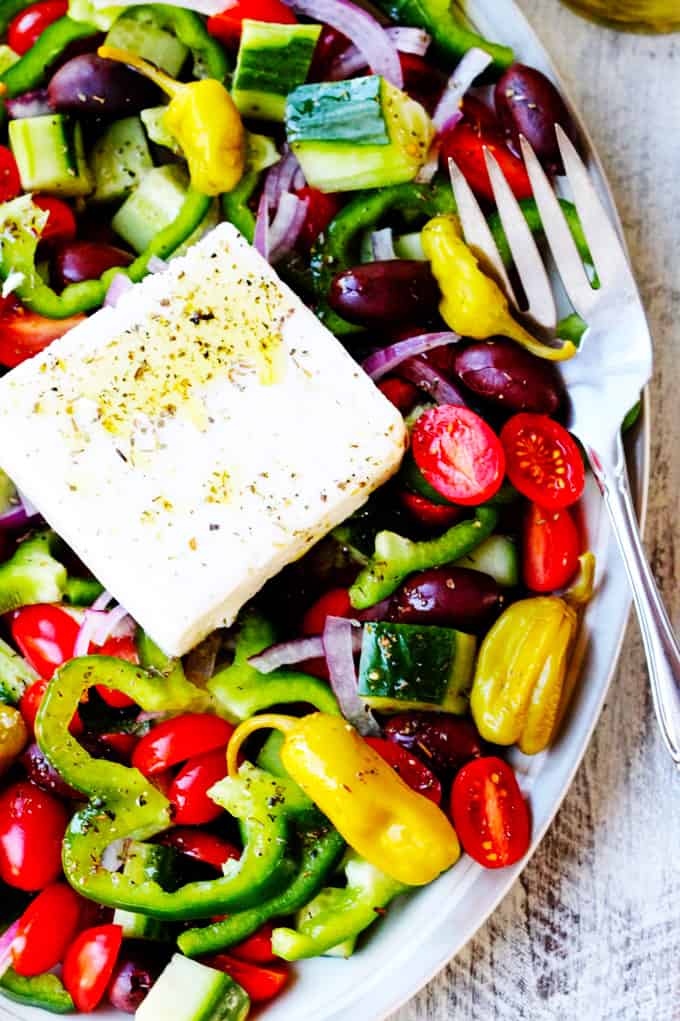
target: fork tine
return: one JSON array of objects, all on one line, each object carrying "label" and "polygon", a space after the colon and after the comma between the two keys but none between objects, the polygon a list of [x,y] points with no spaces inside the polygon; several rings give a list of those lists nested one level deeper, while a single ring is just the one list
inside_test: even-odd
[{"label": "fork tine", "polygon": [[553,189],[531,146],[524,137],[520,136],[522,152],[543,227],[557,267],[568,295],[576,312],[586,319],[597,299],[598,292],[591,287],[578,251]]},{"label": "fork tine", "polygon": [[467,181],[453,159],[449,158],[448,162],[452,187],[466,243],[481,254],[514,305],[518,308],[518,303],[501,257],[486,219]]},{"label": "fork tine", "polygon": [[493,154],[486,146],[484,152],[486,164],[499,214],[513,257],[514,262],[529,302],[528,315],[538,323],[548,329],[554,329],[557,322],[557,313],[552,289],[545,266],[538,250],[535,240],[518,203]]},{"label": "fork tine", "polygon": [[621,243],[608,215],[605,211],[594,187],[587,169],[579,156],[575,147],[561,126],[556,125],[556,134],[566,173],[574,196],[574,200],[595,265],[596,270],[602,286],[608,286],[621,279],[621,274],[630,275],[630,270]]}]

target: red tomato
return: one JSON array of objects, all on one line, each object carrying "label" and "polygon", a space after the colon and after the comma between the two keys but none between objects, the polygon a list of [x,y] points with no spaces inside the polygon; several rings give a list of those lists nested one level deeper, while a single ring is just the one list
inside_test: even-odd
[{"label": "red tomato", "polygon": [[[49,679],[42,678],[31,685],[22,696],[19,703],[19,708],[26,724],[33,734],[35,728],[35,720],[43,698],[49,684]],[[83,732],[83,724],[77,711],[69,728],[72,735],[77,736]]]},{"label": "red tomato", "polygon": [[[121,659],[134,664],[139,664],[139,659],[136,644],[132,636],[125,635],[109,638],[102,647],[90,646],[90,653],[95,653],[104,656],[109,656]],[[97,685],[96,689],[101,698],[110,706],[114,708],[125,708],[135,704],[133,699],[121,692],[103,685]]]},{"label": "red tomato", "polygon": [[15,312],[0,318],[0,365],[13,368],[42,351],[50,344],[86,318],[84,314],[79,314],[63,319],[49,319],[19,307]]},{"label": "red tomato", "polygon": [[490,131],[501,133],[502,129],[492,108],[478,98],[468,94],[462,99],[462,110],[465,123],[471,125],[479,135]]},{"label": "red tomato", "polygon": [[227,45],[237,46],[240,39],[243,19],[282,24],[296,24],[297,20],[291,8],[279,0],[235,0],[220,13],[208,18],[207,25],[209,33]]},{"label": "red tomato", "polygon": [[41,975],[62,962],[68,946],[75,936],[79,926],[81,914],[81,903],[77,894],[66,883],[57,883],[45,888],[29,905],[19,920],[19,928],[12,944],[13,967],[18,974],[27,977]]},{"label": "red tomato", "polygon": [[319,38],[316,45],[312,61],[307,78],[311,82],[326,80],[330,66],[336,57],[351,45],[350,41],[346,36],[327,25],[323,25]]},{"label": "red tomato", "polygon": [[272,999],[280,993],[286,984],[289,974],[287,966],[283,964],[264,967],[235,958],[225,954],[219,954],[203,960],[205,964],[230,975],[247,992],[252,1002],[264,1002]]},{"label": "red tomato", "polygon": [[378,388],[391,403],[403,414],[407,414],[414,406],[418,400],[419,394],[418,388],[414,384],[393,376],[387,377],[377,383]]},{"label": "red tomato", "polygon": [[298,198],[308,202],[306,217],[299,236],[299,241],[304,248],[309,250],[317,239],[325,230],[343,206],[339,196],[331,193],[325,193],[308,185],[295,191]]},{"label": "red tomato", "polygon": [[169,768],[202,753],[226,747],[234,730],[233,726],[219,717],[207,714],[185,714],[158,724],[140,740],[133,755],[132,764],[146,776],[152,776],[163,772]]},{"label": "red tomato", "polygon": [[399,52],[399,58],[403,75],[403,90],[412,98],[418,102],[432,115],[442,95],[446,82],[446,76],[431,64],[427,62],[421,57],[413,54]]},{"label": "red tomato", "polygon": [[66,15],[68,6],[67,0],[42,0],[27,7],[13,18],[9,25],[8,30],[7,42],[11,48],[20,55],[25,54],[34,44],[43,31],[53,22]]},{"label": "red tomato", "polygon": [[82,932],[73,943],[66,954],[63,971],[63,981],[66,988],[71,995],[78,1010],[86,1013],[94,1010],[102,999],[112,975],[122,943],[122,926],[110,924],[88,929]]},{"label": "red tomato", "polygon": [[529,848],[531,825],[528,807],[521,793],[513,769],[498,757],[483,757],[467,763],[457,775],[453,785],[451,797],[451,812],[455,828],[464,850],[479,863],[488,868],[499,868],[513,864],[522,858]]},{"label": "red tomato", "polygon": [[462,512],[461,508],[442,504],[436,504],[421,495],[405,490],[399,494],[401,503],[405,508],[415,519],[428,528],[448,528],[460,519]]},{"label": "red tomato", "polygon": [[578,501],[584,491],[585,475],[583,461],[576,443],[564,427],[546,415],[531,413],[519,413],[510,418],[504,425],[500,435],[507,459],[507,473],[512,484],[529,499],[543,507],[551,509],[562,509]]},{"label": "red tomato", "polygon": [[495,157],[516,198],[520,200],[532,197],[532,188],[523,162],[508,149],[502,136],[490,131],[482,131],[463,121],[450,131],[444,132],[441,140],[440,159],[443,170],[448,173],[448,159],[453,158],[475,194],[490,201],[495,201],[484,157],[484,147],[488,148]]},{"label": "red tomato", "polygon": [[98,735],[98,740],[108,746],[115,753],[119,760],[125,763],[129,762],[137,743],[138,739],[134,734],[130,734],[119,732],[114,732]]},{"label": "red tomato", "polygon": [[452,503],[469,506],[482,504],[497,492],[503,481],[505,470],[505,456],[500,440],[481,417],[469,409],[453,405],[441,405],[427,410],[418,419],[411,434],[412,452],[416,463],[427,482]]},{"label": "red tomato", "polygon": [[184,828],[180,827],[168,831],[159,838],[159,842],[166,846],[173,847],[186,856],[212,866],[220,872],[223,865],[230,860],[238,860],[241,855],[240,850],[229,842],[211,833],[189,827]]},{"label": "red tomato", "polygon": [[63,243],[75,240],[77,228],[75,216],[70,206],[60,199],[51,196],[35,195],[33,199],[34,204],[48,213],[48,218],[40,237],[41,242]]},{"label": "red tomato", "polygon": [[409,787],[438,805],[441,803],[442,793],[441,783],[434,773],[423,762],[401,746],[387,739],[368,737],[366,741],[397,773]]},{"label": "red tomato", "polygon": [[322,633],[328,616],[348,617],[353,611],[350,602],[348,590],[344,588],[337,588],[328,591],[322,596],[306,611],[302,623],[302,630],[305,635],[317,635]]},{"label": "red tomato", "polygon": [[271,962],[276,959],[272,946],[272,937],[273,927],[272,923],[266,923],[246,940],[230,948],[231,954],[241,960],[262,964]]},{"label": "red tomato", "polygon": [[61,846],[67,822],[67,812],[59,800],[27,781],[21,781],[7,788],[0,797],[0,878],[9,885],[27,891],[42,890],[56,880],[61,872]]},{"label": "red tomato", "polygon": [[19,173],[16,161],[10,149],[0,145],[0,202],[4,202],[12,199],[18,196],[21,191],[21,185]]},{"label": "red tomato", "polygon": [[77,620],[61,607],[50,604],[35,604],[18,610],[13,614],[11,622],[11,631],[13,639],[24,657],[35,670],[45,679],[50,679],[58,667],[73,657],[74,647],[80,626]]},{"label": "red tomato", "polygon": [[525,584],[534,592],[544,593],[551,592],[565,585],[577,570],[580,550],[580,539],[577,527],[568,510],[546,510],[535,504],[531,504],[524,519],[523,552],[523,572]]},{"label": "red tomato", "polygon": [[212,786],[227,775],[226,746],[196,756],[188,760],[172,783],[168,797],[174,808],[173,821],[180,825],[202,825],[213,821],[222,814],[223,809],[208,797],[207,792]]}]

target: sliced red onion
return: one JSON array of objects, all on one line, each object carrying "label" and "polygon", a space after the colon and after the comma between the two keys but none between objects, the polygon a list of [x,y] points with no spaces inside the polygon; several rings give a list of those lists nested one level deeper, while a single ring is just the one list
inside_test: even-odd
[{"label": "sliced red onion", "polygon": [[393,43],[398,51],[402,53],[407,53],[423,57],[428,49],[432,39],[431,35],[422,29],[413,27],[394,26],[386,29],[386,33]]},{"label": "sliced red onion", "polygon": [[371,242],[373,257],[375,261],[386,261],[393,260],[397,258],[394,248],[392,228],[387,227],[373,232],[371,236]]},{"label": "sliced red onion", "polygon": [[293,178],[292,185],[292,190],[296,191],[301,189],[305,187],[306,183],[306,179],[302,168],[298,165]]},{"label": "sliced red onion", "polygon": [[258,206],[253,243],[256,250],[267,260],[269,259],[269,212],[267,195],[263,189]]},{"label": "sliced red onion", "polygon": [[23,528],[33,517],[28,515],[25,508],[22,503],[16,503],[9,506],[0,516],[0,530],[5,530]]},{"label": "sliced red onion", "polygon": [[279,643],[272,646],[248,660],[249,664],[262,673],[268,674],[283,666],[294,665],[309,659],[323,657],[325,653],[322,636],[315,636],[296,639],[286,642]]},{"label": "sliced red onion", "polygon": [[[103,615],[95,630],[93,637],[94,644],[99,647],[103,646],[114,633],[119,634],[130,633],[134,628],[134,624],[127,611],[123,606],[118,605]],[[125,627],[122,626],[125,621]]]},{"label": "sliced red onion", "polygon": [[30,118],[54,113],[54,109],[50,105],[48,99],[48,93],[46,89],[36,89],[24,93],[13,98],[6,98],[5,107],[10,118],[15,119]]},{"label": "sliced red onion", "polygon": [[363,622],[383,621],[387,619],[391,602],[391,597],[389,597],[363,610],[356,613],[356,618]]},{"label": "sliced red onion", "polygon": [[32,518],[38,516],[39,510],[21,490],[17,486],[17,492],[21,504],[27,517]]},{"label": "sliced red onion", "polygon": [[125,273],[117,273],[114,276],[105,296],[104,303],[105,306],[115,306],[122,295],[134,286]]},{"label": "sliced red onion", "polygon": [[91,605],[89,609],[93,611],[105,611],[114,598],[108,590],[104,590]]},{"label": "sliced red onion", "polygon": [[330,683],[344,717],[364,736],[380,734],[380,730],[370,710],[361,700],[357,691],[357,679],[354,661],[353,642],[353,632],[356,626],[351,620],[330,615],[326,620],[323,635],[323,641],[330,678]]},{"label": "sliced red onion", "polygon": [[347,0],[286,0],[295,10],[306,15],[312,19],[326,24],[347,37],[364,56],[366,63],[373,73],[380,75],[397,88],[403,88],[403,77],[397,49],[386,30],[371,14]]},{"label": "sliced red onion", "polygon": [[[386,34],[394,45],[398,52],[407,53],[423,56],[426,52],[431,41],[431,36],[422,29],[407,27],[390,27],[385,29]],[[365,54],[358,49],[356,45],[351,45],[335,58],[329,70],[328,79],[334,81],[345,79],[367,67],[367,60]]]},{"label": "sliced red onion", "polygon": [[168,267],[169,263],[156,255],[152,255],[147,262],[147,268],[150,274],[154,274],[164,272]]},{"label": "sliced red onion", "polygon": [[285,193],[281,197],[278,209],[270,227],[269,242],[269,260],[273,265],[292,250],[299,236],[305,221],[308,207],[308,201],[299,198],[291,193]]},{"label": "sliced red onion", "polygon": [[118,838],[106,847],[103,852],[101,858],[101,863],[104,869],[110,872],[116,872],[125,864],[126,852],[129,841],[128,838]]},{"label": "sliced red onion", "polygon": [[438,404],[451,404],[466,407],[467,403],[453,383],[423,358],[418,356],[401,363],[399,370],[399,375],[414,383],[429,394]]},{"label": "sliced red onion", "polygon": [[263,189],[263,194],[266,200],[268,210],[269,209],[275,208],[278,202],[279,193],[278,182],[280,173],[280,169],[283,157],[278,162],[272,165],[268,170],[265,179]]},{"label": "sliced red onion", "polygon": [[304,186],[305,182],[304,174],[294,153],[284,146],[282,158],[269,169],[265,179],[264,188],[269,210],[277,209],[282,195],[290,191]]},{"label": "sliced red onion", "polygon": [[372,353],[362,364],[362,368],[373,380],[377,381],[407,360],[439,347],[458,342],[462,338],[452,331],[443,331],[421,334],[406,339]]},{"label": "sliced red onion", "polygon": [[486,70],[493,61],[492,57],[484,50],[474,47],[465,54],[450,77],[433,115],[433,124],[438,133],[442,132],[455,125],[463,97],[477,77]]},{"label": "sliced red onion", "polygon": [[88,609],[84,613],[82,622],[75,641],[73,652],[74,658],[88,655],[90,647],[94,640],[94,636],[101,624],[102,620],[106,615],[99,611],[95,611]]},{"label": "sliced red onion", "polygon": [[0,937],[0,978],[7,972],[12,965],[13,958],[12,953],[13,944],[19,929],[20,919],[17,919]]}]

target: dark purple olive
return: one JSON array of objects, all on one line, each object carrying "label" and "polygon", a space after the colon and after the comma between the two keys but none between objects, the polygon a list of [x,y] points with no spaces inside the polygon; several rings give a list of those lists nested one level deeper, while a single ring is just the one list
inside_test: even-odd
[{"label": "dark purple olive", "polygon": [[65,244],[56,252],[51,265],[51,275],[55,287],[62,288],[68,284],[99,278],[108,268],[128,266],[134,257],[128,252],[110,244],[88,241],[76,241]]},{"label": "dark purple olive", "polygon": [[501,77],[495,88],[495,100],[496,110],[509,143],[516,153],[520,153],[520,135],[524,135],[532,146],[542,164],[548,172],[560,174],[564,172],[555,132],[555,125],[559,123],[574,143],[578,145],[578,135],[573,121],[561,96],[555,86],[542,72],[522,64],[514,64]]},{"label": "dark purple olive", "polygon": [[494,579],[481,572],[459,567],[442,567],[431,569],[412,575],[393,596],[390,606],[390,616],[394,621],[410,624],[431,624],[457,628],[464,631],[476,631],[488,623],[492,613],[500,608],[503,598],[500,588]]},{"label": "dark purple olive", "polygon": [[67,784],[47,760],[37,743],[33,742],[24,752],[21,758],[21,762],[29,778],[34,784],[42,789],[65,799],[77,799],[83,797],[78,792]]},{"label": "dark purple olive", "polygon": [[139,942],[130,942],[124,944],[115,967],[108,989],[108,998],[112,1005],[119,1010],[130,1014],[134,1014],[159,976],[168,960],[161,950]]},{"label": "dark purple olive", "polygon": [[49,104],[58,112],[70,112],[108,118],[129,115],[160,101],[160,92],[154,84],[119,62],[104,59],[91,53],[75,57],[62,66],[53,76],[48,85]]},{"label": "dark purple olive", "polygon": [[369,263],[352,268],[337,275],[332,282],[329,297],[330,306],[341,316],[354,323],[369,325],[397,322],[407,324],[432,317],[436,312],[441,295],[437,284],[427,263],[411,260],[389,260]]},{"label": "dark purple olive", "polygon": [[414,754],[430,766],[440,778],[450,777],[467,762],[484,754],[486,750],[473,722],[467,718],[428,712],[412,711],[402,713],[389,719],[384,727],[385,737]]},{"label": "dark purple olive", "polygon": [[17,119],[47,115],[53,112],[48,100],[48,94],[46,89],[36,89],[6,100],[5,105],[8,115],[12,119]]},{"label": "dark purple olive", "polygon": [[523,411],[554,415],[561,406],[564,396],[563,382],[553,363],[538,358],[507,339],[499,338],[489,341],[475,342],[455,350],[453,367],[456,376],[467,388],[480,397],[507,408],[509,413]]}]

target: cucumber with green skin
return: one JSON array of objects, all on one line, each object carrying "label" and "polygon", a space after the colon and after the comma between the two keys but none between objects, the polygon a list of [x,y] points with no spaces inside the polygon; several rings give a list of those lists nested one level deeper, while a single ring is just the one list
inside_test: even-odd
[{"label": "cucumber with green skin", "polygon": [[[176,879],[176,852],[165,846],[136,841],[131,841],[128,846],[123,869],[124,875],[135,882],[142,883],[148,880],[159,882],[163,888],[170,889]],[[168,924],[158,919],[151,918],[140,913],[119,909],[115,909],[113,923],[122,926],[124,938],[145,940],[157,942],[172,942],[172,934]]]},{"label": "cucumber with green skin", "polygon": [[8,130],[10,146],[18,167],[23,191],[28,192],[42,191],[73,197],[88,195],[92,190],[93,183],[85,158],[81,126],[65,114],[49,114],[36,117],[23,118],[10,121]]},{"label": "cucumber with green skin", "polygon": [[321,25],[297,24],[274,24],[247,19],[243,21],[240,44],[232,88],[232,97],[241,114],[274,121],[283,121],[286,109],[286,97],[306,80],[321,29]]},{"label": "cucumber with green skin", "polygon": [[145,133],[139,117],[133,116],[115,121],[108,126],[92,148],[90,155],[90,163],[95,185],[91,201],[98,202],[107,202],[125,198],[135,187],[139,185],[146,174],[154,168]]},{"label": "cucumber with green skin", "polygon": [[250,1000],[246,992],[227,974],[176,953],[141,1004],[135,1016],[136,1021],[159,1021],[164,1018],[176,1021],[245,1021],[250,1009]]},{"label": "cucumber with green skin", "polygon": [[109,30],[105,40],[105,45],[128,51],[152,62],[167,74],[174,78],[178,76],[189,54],[189,48],[171,32],[161,26],[151,7],[143,6],[124,11],[117,19]]}]

